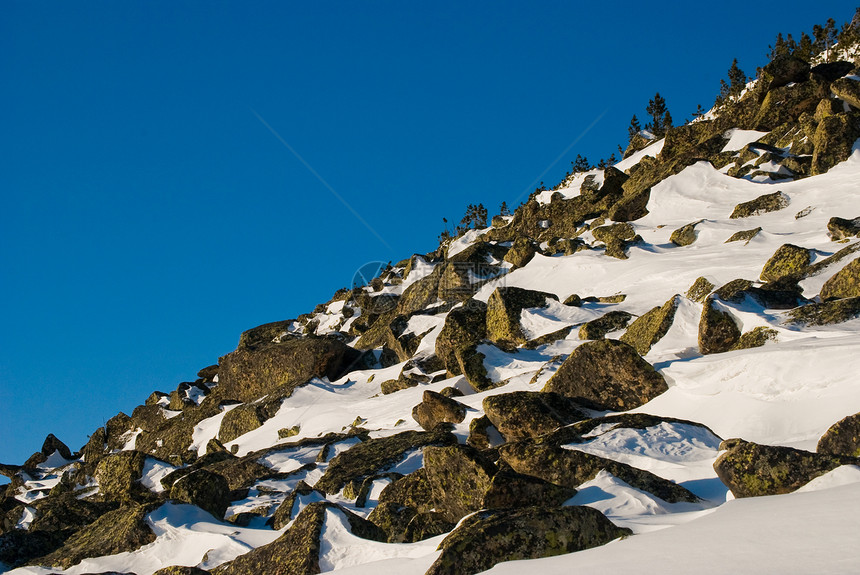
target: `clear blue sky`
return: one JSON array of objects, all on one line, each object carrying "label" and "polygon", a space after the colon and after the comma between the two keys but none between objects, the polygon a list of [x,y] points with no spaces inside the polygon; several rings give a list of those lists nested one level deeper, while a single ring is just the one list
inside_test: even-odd
[{"label": "clear blue sky", "polygon": [[[578,152],[595,162],[626,143],[626,127],[633,112],[642,117],[647,100],[659,90],[677,122],[689,117],[698,103],[708,108],[733,57],[752,74],[779,31],[798,34],[833,15],[839,23],[851,18],[855,5],[843,2],[780,2],[772,7],[744,2],[650,4],[646,3],[502,2],[36,2],[7,0],[0,5],[0,107],[3,119],[0,145],[0,462],[21,463],[51,431],[76,450],[93,430],[120,410],[130,413],[153,390],[169,391],[236,347],[240,332],[261,323],[293,317],[328,299],[364,262],[397,260],[434,249],[442,218],[459,219],[468,203],[483,202],[493,214],[502,200],[515,206],[539,179],[556,184]],[[383,239],[368,230],[255,116],[256,111]],[[605,111],[606,115],[555,166],[550,164]]]}]

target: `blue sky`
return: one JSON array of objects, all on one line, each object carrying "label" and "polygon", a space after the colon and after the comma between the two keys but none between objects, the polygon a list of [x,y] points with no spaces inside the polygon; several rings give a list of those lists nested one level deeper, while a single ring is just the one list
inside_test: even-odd
[{"label": "blue sky", "polygon": [[[0,306],[0,462],[21,463],[52,431],[76,450],[90,433],[120,410],[130,413],[153,390],[169,391],[236,347],[240,332],[261,323],[294,317],[325,301],[367,261],[396,261],[435,248],[443,217],[459,221],[467,204],[481,202],[494,214],[502,200],[516,206],[539,180],[556,184],[578,152],[595,162],[626,144],[627,124],[659,90],[677,122],[690,117],[698,103],[709,108],[733,57],[752,75],[779,31],[798,34],[833,15],[840,24],[851,17],[855,5],[843,2],[781,2],[775,10],[742,2],[712,3],[707,10],[690,3],[646,3],[378,2],[28,2],[9,0],[0,4],[0,107],[4,111],[0,144]],[[272,134],[260,118],[306,161],[306,166]]]}]

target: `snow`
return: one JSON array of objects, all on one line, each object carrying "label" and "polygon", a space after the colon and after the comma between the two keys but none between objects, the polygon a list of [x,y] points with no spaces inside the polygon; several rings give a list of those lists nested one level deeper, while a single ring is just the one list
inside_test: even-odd
[{"label": "snow", "polygon": [[724,133],[724,137],[728,140],[721,152],[727,152],[731,151],[736,152],[741,150],[749,144],[757,141],[769,133],[752,130],[732,129]]},{"label": "snow", "polygon": [[162,479],[178,468],[167,463],[151,457],[147,457],[145,461],[140,482],[151,491],[155,493],[163,493],[165,490],[161,483]]},{"label": "snow", "polygon": [[194,429],[192,435],[192,443],[188,450],[196,450],[199,456],[205,455],[207,446],[210,441],[217,437],[223,419],[227,412],[235,408],[239,404],[235,404],[221,407],[221,413],[201,421]]}]

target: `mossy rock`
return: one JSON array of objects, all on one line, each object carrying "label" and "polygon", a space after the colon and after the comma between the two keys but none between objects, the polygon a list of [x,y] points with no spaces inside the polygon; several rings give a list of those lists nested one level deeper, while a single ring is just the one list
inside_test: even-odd
[{"label": "mossy rock", "polygon": [[508,441],[537,437],[558,428],[581,420],[586,417],[577,404],[562,395],[552,392],[540,392],[518,391],[485,397],[482,404],[488,420]]},{"label": "mossy rock", "polygon": [[702,220],[701,220],[687,224],[673,231],[670,237],[670,242],[681,247],[693,244],[697,238],[697,234],[695,228]]},{"label": "mossy rock", "polygon": [[761,232],[762,228],[761,227],[757,227],[750,230],[746,230],[737,232],[727,239],[725,243],[729,243],[739,241],[744,241],[746,246],[753,238]]},{"label": "mossy rock", "polygon": [[222,475],[203,469],[198,469],[177,480],[172,486],[170,492],[170,498],[177,501],[195,505],[215,516],[219,520],[223,518],[230,503],[230,490],[228,482]]},{"label": "mossy rock", "polygon": [[415,509],[417,513],[429,512],[434,508],[435,504],[431,487],[427,475],[426,469],[422,467],[414,472],[407,475],[391,483],[384,488],[379,497],[379,504],[389,503],[404,507]]},{"label": "mossy rock", "polygon": [[814,140],[814,151],[811,170],[812,176],[824,173],[837,164],[846,160],[850,157],[855,142],[860,136],[860,112],[847,112],[823,118],[816,129]]},{"label": "mossy rock", "polygon": [[487,305],[477,300],[467,300],[461,307],[451,310],[446,318],[443,328],[436,339],[435,350],[436,355],[443,363],[445,368],[451,376],[462,374],[459,357],[463,352],[472,348],[486,337],[486,323]]},{"label": "mossy rock", "polygon": [[576,494],[576,489],[553,484],[536,477],[520,474],[504,468],[494,475],[487,490],[483,496],[482,509],[498,509],[542,506],[547,508],[558,507],[571,498]]},{"label": "mossy rock", "polygon": [[514,241],[510,249],[504,257],[504,261],[511,263],[515,269],[526,266],[538,251],[538,246],[530,238],[522,237],[517,237]]},{"label": "mossy rock", "polygon": [[846,102],[856,109],[860,109],[860,82],[849,78],[840,78],[832,82],[830,86],[831,91],[840,99]]},{"label": "mossy rock", "polygon": [[285,439],[299,434],[301,428],[300,425],[295,425],[288,428],[283,428],[278,430],[278,435],[279,439]]},{"label": "mossy rock", "polygon": [[860,259],[855,259],[844,267],[838,272],[824,283],[820,292],[820,296],[823,301],[827,301],[835,299],[860,297]]},{"label": "mossy rock", "polygon": [[860,217],[849,220],[837,217],[833,217],[828,221],[827,228],[831,239],[835,241],[847,239],[854,237],[860,237]]},{"label": "mossy rock", "polygon": [[149,495],[149,491],[139,483],[147,455],[138,451],[125,451],[105,457],[99,461],[95,471],[95,477],[99,485],[99,492],[107,501],[139,501]]},{"label": "mossy rock", "polygon": [[734,350],[749,349],[763,346],[769,341],[776,341],[778,334],[777,330],[763,326],[759,326],[748,332],[742,334],[735,345],[731,348]]},{"label": "mossy rock", "polygon": [[619,339],[623,342],[633,346],[640,355],[644,356],[650,351],[651,347],[666,335],[674,320],[675,313],[680,302],[680,295],[675,295],[663,305],[653,308],[638,318],[629,326],[627,330]]},{"label": "mossy rock", "polygon": [[607,215],[612,222],[625,222],[634,221],[648,215],[647,205],[650,199],[651,188],[648,187],[643,189],[626,192],[623,197],[608,210]]},{"label": "mossy rock", "polygon": [[816,453],[786,447],[762,445],[740,439],[731,439],[723,442],[719,448],[724,451],[714,463],[714,468],[719,478],[732,492],[736,498],[783,494],[792,492],[806,484],[813,479],[845,464],[856,464],[856,459]]},{"label": "mossy rock", "polygon": [[500,458],[516,472],[536,477],[557,485],[574,489],[595,477],[599,472],[604,470],[635,488],[648,492],[665,501],[670,503],[699,501],[698,497],[682,486],[643,470],[625,464],[573,449],[566,449],[557,445],[524,441],[506,444],[499,448]]},{"label": "mossy rock", "polygon": [[487,301],[486,314],[486,335],[488,339],[500,345],[513,347],[526,343],[527,339],[523,333],[520,324],[522,310],[529,308],[545,307],[549,299],[558,300],[554,294],[515,287],[499,287],[490,296]]},{"label": "mossy rock", "polygon": [[544,387],[543,391],[556,392],[592,408],[621,411],[625,411],[642,405],[666,391],[668,387],[663,377],[629,345],[623,342],[605,339],[585,343],[576,349],[564,362]]},{"label": "mossy rock", "polygon": [[717,287],[704,277],[698,277],[686,293],[686,297],[691,300],[701,303],[705,301],[710,294]]},{"label": "mossy rock", "polygon": [[414,420],[418,422],[421,427],[428,431],[432,431],[441,423],[461,423],[465,418],[467,408],[462,403],[436,392],[425,390],[422,398],[422,402],[415,406],[412,411],[412,416]]},{"label": "mossy rock", "polygon": [[810,250],[791,244],[785,244],[779,247],[774,254],[766,263],[760,275],[760,279],[767,282],[775,281],[787,276],[801,277],[807,269],[811,260],[811,255]]},{"label": "mossy rock", "polygon": [[61,548],[31,563],[39,565],[48,565],[65,569],[77,564],[85,559],[134,551],[154,541],[156,537],[145,520],[147,515],[157,508],[159,504],[152,503],[144,505],[133,505],[117,509],[104,514],[93,522],[70,537]]},{"label": "mossy rock", "polygon": [[456,444],[444,447],[433,447],[429,446],[424,449],[424,466],[432,492],[436,511],[442,513],[448,521],[456,522],[466,515],[483,508],[483,498],[489,487],[493,476],[498,470],[494,464],[482,456],[479,451],[469,446]]},{"label": "mossy rock", "polygon": [[843,104],[837,99],[826,97],[828,98],[822,98],[817,106],[813,115],[814,119],[818,122],[825,118],[839,113],[844,111]]},{"label": "mossy rock", "polygon": [[566,339],[572,331],[574,326],[568,326],[556,331],[540,336],[525,343],[522,347],[526,349],[536,349],[542,346],[554,343],[560,340]]},{"label": "mossy rock", "polygon": [[790,203],[788,196],[780,191],[760,196],[750,201],[736,205],[729,219],[736,219],[750,217],[780,210],[786,208]]},{"label": "mossy rock", "polygon": [[270,322],[245,331],[241,334],[237,348],[249,350],[257,349],[261,347],[266,347],[283,334],[288,332],[289,326],[296,320],[283,320],[285,321]]},{"label": "mossy rock", "polygon": [[260,404],[242,404],[232,409],[224,415],[221,424],[218,435],[218,439],[223,443],[228,443],[241,436],[260,427],[268,419],[266,411]]},{"label": "mossy rock", "polygon": [[29,504],[36,511],[35,516],[28,530],[32,532],[38,531],[65,532],[73,531],[90,524],[106,513],[114,510],[119,506],[114,502],[101,502],[78,499],[75,493],[62,493],[43,498]]},{"label": "mossy rock", "polygon": [[440,544],[441,553],[425,575],[470,575],[490,569],[493,565],[506,561],[533,559],[564,554],[598,546],[632,533],[627,529],[617,527],[598,511],[587,507],[566,507],[554,509],[534,508],[486,511],[478,513],[464,521]]},{"label": "mossy rock", "polygon": [[845,322],[860,316],[860,297],[852,297],[820,303],[814,303],[801,306],[788,312],[786,323],[802,326],[817,326],[828,325]]},{"label": "mossy rock", "polygon": [[136,449],[177,465],[193,462],[197,457],[197,450],[190,450],[193,440],[194,429],[203,420],[216,415],[220,413],[219,401],[211,399],[211,394],[199,407],[182,411],[179,415],[165,420],[156,429],[144,429],[136,439]]},{"label": "mossy rock", "polygon": [[606,243],[612,240],[630,240],[634,238],[636,233],[633,227],[628,223],[617,223],[599,227],[591,231],[596,240]]},{"label": "mossy rock", "polygon": [[325,473],[315,485],[318,490],[328,494],[336,494],[349,482],[361,480],[370,475],[383,471],[401,461],[409,451],[430,445],[449,445],[456,442],[456,437],[445,431],[426,432],[407,431],[391,436],[367,440],[353,446],[336,456],[331,460]]},{"label": "mossy rock", "polygon": [[426,512],[419,513],[412,518],[407,525],[405,537],[405,542],[417,542],[450,532],[457,525],[445,519],[445,514],[437,512]]},{"label": "mossy rock", "polygon": [[718,303],[711,296],[704,304],[698,330],[698,344],[700,353],[704,355],[730,351],[737,343],[741,336],[741,332],[733,316],[729,311],[722,309]]},{"label": "mossy rock", "polygon": [[821,454],[860,458],[860,413],[858,413],[844,418],[830,427],[819,440],[816,451]]},{"label": "mossy rock", "polygon": [[568,306],[577,307],[581,307],[582,303],[582,298],[577,294],[571,294],[564,300],[563,304]]},{"label": "mossy rock", "polygon": [[288,530],[273,542],[255,549],[217,568],[213,572],[219,575],[245,575],[250,573],[272,575],[314,575],[320,572],[319,558],[321,547],[321,535],[328,510],[333,510],[344,515],[353,535],[366,539],[377,541],[384,541],[388,538],[379,527],[340,506],[326,502],[314,502],[305,507]]},{"label": "mossy rock", "polygon": [[294,339],[253,349],[241,348],[221,358],[219,376],[219,384],[214,391],[222,397],[247,401],[252,401],[266,394],[278,390],[282,397],[288,396],[294,388],[307,382],[314,377],[326,377],[333,381],[353,369],[357,368],[361,353],[334,338],[315,338],[311,339]]},{"label": "mossy rock", "polygon": [[587,322],[580,327],[579,334],[579,338],[583,340],[594,340],[603,339],[608,333],[620,330],[625,328],[633,317],[630,313],[622,311],[610,311],[599,318]]}]

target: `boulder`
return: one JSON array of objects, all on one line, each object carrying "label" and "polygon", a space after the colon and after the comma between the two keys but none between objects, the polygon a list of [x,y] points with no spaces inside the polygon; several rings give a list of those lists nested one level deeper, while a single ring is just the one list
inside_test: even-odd
[{"label": "boulder", "polygon": [[832,240],[836,241],[860,236],[860,217],[849,220],[837,217],[834,217],[829,220],[827,226],[829,234]]},{"label": "boulder", "polygon": [[461,360],[465,354],[474,353],[475,346],[486,337],[486,321],[487,305],[477,300],[469,300],[460,307],[451,310],[446,318],[444,325],[436,340],[435,349],[436,355],[442,362],[445,368],[451,376],[462,374]]},{"label": "boulder", "polygon": [[855,66],[853,63],[845,61],[838,61],[834,62],[828,62],[816,65],[810,70],[811,74],[821,77],[825,82],[832,82],[852,72]]},{"label": "boulder", "polygon": [[629,326],[627,330],[619,339],[623,342],[632,346],[640,355],[644,356],[650,351],[651,347],[666,335],[674,320],[675,313],[680,302],[680,295],[675,295],[663,305],[653,308],[638,318]]},{"label": "boulder", "polygon": [[449,445],[457,442],[456,437],[444,430],[430,432],[407,431],[383,438],[369,439],[353,446],[333,458],[324,474],[316,484],[315,488],[327,494],[336,494],[349,482],[361,481],[365,478],[400,462],[410,451],[430,445]]},{"label": "boulder", "polygon": [[104,457],[99,462],[95,470],[95,478],[99,485],[99,491],[106,500],[113,501],[138,501],[149,496],[148,490],[139,483],[147,455],[138,451],[125,451]]},{"label": "boulder", "polygon": [[218,440],[223,443],[227,443],[251,431],[260,427],[269,417],[267,410],[263,405],[256,403],[238,405],[225,414],[222,420],[218,435]]},{"label": "boulder", "polygon": [[801,306],[788,312],[786,323],[802,326],[813,326],[828,325],[845,322],[860,316],[860,297],[853,297],[818,303],[814,303]]},{"label": "boulder", "polygon": [[466,515],[482,508],[484,495],[490,487],[491,480],[498,470],[494,464],[483,456],[474,448],[464,445],[451,445],[444,447],[425,447],[424,452],[424,464],[435,504],[435,510],[443,514],[448,521],[456,522]]},{"label": "boulder", "polygon": [[513,287],[499,287],[490,296],[487,301],[486,316],[486,324],[487,338],[500,345],[512,347],[526,343],[527,339],[520,326],[521,310],[529,308],[546,307],[548,299],[558,300],[554,294]]},{"label": "boulder", "polygon": [[766,263],[760,275],[760,279],[767,282],[775,281],[787,276],[800,277],[804,274],[811,260],[810,250],[791,244],[785,244],[779,247],[774,254]]},{"label": "boulder", "polygon": [[58,452],[61,457],[67,460],[74,459],[68,447],[53,434],[48,434],[40,450],[41,454],[47,457],[51,455],[55,452]]},{"label": "boulder", "polygon": [[737,232],[727,239],[725,243],[729,243],[739,241],[744,241],[746,246],[754,237],[760,233],[763,228],[759,227],[756,228]]},{"label": "boulder", "polygon": [[407,526],[405,536],[405,541],[410,542],[415,542],[420,541],[446,533],[450,532],[456,525],[445,518],[445,514],[436,512],[427,512],[418,514],[412,518]]},{"label": "boulder", "polygon": [[632,533],[627,529],[617,527],[598,511],[587,507],[564,507],[554,509],[534,508],[486,511],[474,515],[461,523],[440,545],[441,553],[425,575],[470,575],[485,571],[500,562],[554,556],[598,546]]},{"label": "boulder", "polygon": [[629,192],[625,190],[624,196],[608,210],[607,215],[610,220],[616,222],[625,222],[634,221],[648,215],[647,205],[650,198],[651,187],[646,187],[641,189],[632,188]]},{"label": "boulder", "polygon": [[748,332],[743,333],[731,349],[734,350],[749,349],[763,346],[769,341],[776,341],[778,334],[776,330],[763,326],[759,326]]},{"label": "boulder", "polygon": [[664,379],[648,362],[641,358],[633,347],[623,342],[607,339],[583,343],[564,362],[544,387],[543,391],[556,392],[595,409],[625,411],[642,405],[669,389]]},{"label": "boulder", "polygon": [[850,78],[839,78],[832,82],[830,86],[831,90],[836,96],[856,109],[860,109],[860,82]]},{"label": "boulder", "polygon": [[503,469],[494,475],[487,490],[483,496],[482,509],[496,509],[526,507],[558,507],[571,498],[576,494],[576,489],[553,484],[536,477],[520,474],[507,469]]},{"label": "boulder", "polygon": [[205,383],[210,383],[214,382],[218,374],[219,368],[220,367],[216,364],[205,367],[197,372],[197,377],[199,378]]},{"label": "boulder", "polygon": [[772,59],[768,64],[763,67],[759,76],[759,82],[762,88],[765,92],[793,83],[800,83],[805,81],[808,77],[810,69],[809,63],[798,57],[791,55],[779,55]]},{"label": "boulder", "polygon": [[712,293],[716,286],[703,277],[699,277],[689,289],[686,293],[686,297],[691,300],[701,303]]},{"label": "boulder", "polygon": [[517,237],[514,241],[510,249],[504,257],[504,261],[511,263],[515,269],[526,266],[538,251],[538,246],[530,238],[522,237]]},{"label": "boulder", "polygon": [[760,196],[752,200],[736,205],[729,219],[736,219],[750,217],[784,209],[789,205],[790,201],[787,195],[780,191]]},{"label": "boulder", "polygon": [[791,492],[801,487],[813,479],[842,465],[856,463],[856,459],[816,453],[786,447],[762,445],[740,439],[729,439],[720,444],[720,450],[725,450],[714,463],[714,468],[719,478],[732,492],[736,498],[782,494]]},{"label": "boulder", "polygon": [[252,401],[264,395],[277,391],[284,397],[288,396],[294,388],[307,382],[314,377],[326,377],[334,381],[358,365],[361,353],[335,338],[315,338],[311,339],[293,339],[252,348],[242,347],[220,359],[219,384],[214,390],[222,397],[247,401]]},{"label": "boulder", "polygon": [[409,524],[418,513],[414,508],[404,506],[391,502],[384,502],[377,505],[368,517],[368,520],[378,526],[386,534],[388,543],[402,543],[407,542],[407,531]]},{"label": "boulder", "polygon": [[332,510],[345,516],[351,533],[359,537],[376,541],[385,541],[387,538],[384,532],[372,523],[337,505],[326,502],[314,502],[305,507],[288,530],[273,542],[254,549],[218,568],[217,573],[221,575],[244,575],[248,574],[285,575],[314,575],[320,572],[319,558],[321,547],[321,535],[328,511]]},{"label": "boulder", "polygon": [[250,329],[243,332],[240,337],[237,349],[252,350],[267,346],[272,343],[282,335],[288,332],[290,325],[296,320],[285,320],[283,321],[271,322]]},{"label": "boulder", "polygon": [[230,488],[226,479],[221,475],[205,469],[197,469],[174,482],[170,490],[170,498],[177,501],[195,505],[215,516],[219,520],[223,518],[230,503]]},{"label": "boulder", "polygon": [[490,433],[498,433],[498,431],[486,415],[473,419],[470,423],[470,432],[465,444],[482,450],[491,448],[493,443]]},{"label": "boulder", "polygon": [[389,503],[414,509],[418,513],[430,512],[434,507],[433,492],[427,476],[426,468],[423,467],[391,483],[384,488],[379,497],[379,504]]},{"label": "boulder", "polygon": [[107,448],[106,442],[107,436],[106,431],[104,427],[99,427],[89,437],[88,441],[81,450],[83,460],[88,464],[96,464],[104,455]]},{"label": "boulder", "polygon": [[409,315],[425,308],[436,301],[439,288],[439,284],[444,267],[443,265],[436,265],[431,273],[427,276],[409,285],[403,292],[397,303],[396,313],[399,315]]},{"label": "boulder", "polygon": [[622,311],[610,311],[599,318],[587,322],[580,327],[579,334],[579,338],[583,340],[594,340],[603,339],[608,333],[620,330],[626,327],[629,322],[633,317],[630,313]]},{"label": "boulder", "polygon": [[604,470],[633,487],[650,493],[663,500],[670,503],[699,501],[698,497],[682,486],[643,470],[615,461],[573,449],[566,449],[555,444],[523,441],[505,444],[499,448],[500,459],[518,473],[533,476],[557,485],[574,489],[595,477],[599,472]]},{"label": "boulder", "polygon": [[849,298],[860,297],[860,259],[855,259],[844,267],[838,272],[824,283],[820,292],[820,298],[824,301],[843,298]]},{"label": "boulder", "polygon": [[596,228],[591,231],[596,240],[604,243],[606,247],[606,255],[620,259],[627,259],[625,251],[628,242],[636,239],[636,234],[634,228],[624,220],[624,223],[617,223]]},{"label": "boulder", "polygon": [[433,391],[425,390],[422,398],[422,402],[415,406],[412,411],[412,416],[414,420],[418,422],[421,427],[428,431],[432,431],[439,423],[460,423],[465,419],[466,411],[466,406],[459,402]]},{"label": "boulder", "polygon": [[860,458],[860,413],[858,413],[844,418],[830,427],[820,439],[817,445],[816,451],[821,454]]},{"label": "boulder", "polygon": [[796,122],[804,113],[813,114],[822,98],[827,98],[829,94],[827,83],[816,78],[796,84],[778,87],[769,91],[762,102],[754,121],[758,130],[770,131],[788,122]]},{"label": "boulder", "polygon": [[726,310],[711,296],[704,304],[698,330],[698,339],[699,351],[704,355],[725,352],[731,350],[741,337],[741,332],[731,312]]},{"label": "boulder", "polygon": [[509,441],[537,437],[560,427],[584,419],[586,416],[573,401],[557,393],[549,392],[539,392],[519,391],[489,396],[483,400],[483,407],[488,421]]},{"label": "boulder", "polygon": [[860,136],[860,112],[850,112],[833,115],[822,119],[815,132],[814,141],[814,150],[811,171],[812,176],[824,173],[837,164],[846,160],[850,157],[855,142]]},{"label": "boulder", "polygon": [[152,574],[154,575],[210,575],[210,571],[190,566],[171,566],[160,569]]},{"label": "boulder", "polygon": [[134,551],[154,541],[156,537],[146,522],[146,516],[159,506],[151,503],[144,505],[133,504],[107,513],[73,535],[57,550],[34,561],[35,564],[52,566],[66,569],[79,563],[84,559]]},{"label": "boulder", "polygon": [[302,496],[306,497],[314,493],[319,495],[320,500],[324,500],[326,496],[303,481],[299,481],[286,499],[277,508],[267,524],[276,530],[280,530],[292,521],[294,514],[295,501]]},{"label": "boulder", "polygon": [[701,220],[687,224],[673,231],[670,237],[670,242],[681,247],[690,245],[696,241],[697,236],[695,228],[702,220]]}]

